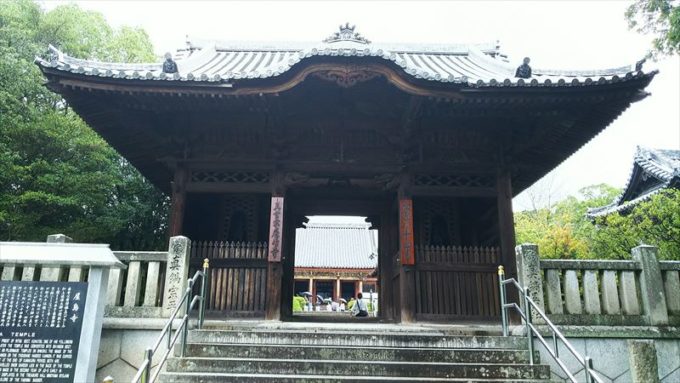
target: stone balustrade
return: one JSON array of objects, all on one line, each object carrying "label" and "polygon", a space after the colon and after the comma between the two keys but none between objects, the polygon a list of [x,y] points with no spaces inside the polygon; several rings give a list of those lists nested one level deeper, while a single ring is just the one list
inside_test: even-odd
[{"label": "stone balustrade", "polygon": [[168,316],[171,309],[175,307],[185,288],[188,270],[189,252],[189,240],[185,237],[171,237],[168,251],[152,252],[122,251],[113,252],[115,256],[123,263],[127,265],[127,270],[117,270],[111,273],[108,284],[106,313],[106,317],[133,318],[155,318]]},{"label": "stone balustrade", "polygon": [[639,246],[631,250],[632,260],[580,260],[540,259],[538,249],[535,245],[525,244],[517,247],[518,275],[522,286],[529,286],[531,295],[534,300],[556,324],[585,325],[663,326],[680,324],[680,261],[658,261],[657,256],[657,248],[649,246]]},{"label": "stone balustrade", "polygon": [[[171,237],[168,251],[153,252],[131,251],[117,251],[113,254],[127,267],[123,269],[112,269],[109,274],[105,315],[109,318],[160,318],[169,316],[171,309],[175,307],[184,292],[188,275],[190,242],[187,237]],[[65,265],[44,267],[40,264],[10,265],[0,263],[0,281],[88,281],[88,268]],[[67,243],[72,241],[69,237],[59,234],[48,236],[47,243]]]}]

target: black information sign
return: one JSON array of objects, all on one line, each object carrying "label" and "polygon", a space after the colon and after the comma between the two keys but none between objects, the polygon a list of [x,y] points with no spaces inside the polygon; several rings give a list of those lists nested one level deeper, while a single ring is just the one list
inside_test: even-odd
[{"label": "black information sign", "polygon": [[1,281],[0,286],[0,383],[56,383],[73,382],[87,290],[87,282],[37,282]]}]

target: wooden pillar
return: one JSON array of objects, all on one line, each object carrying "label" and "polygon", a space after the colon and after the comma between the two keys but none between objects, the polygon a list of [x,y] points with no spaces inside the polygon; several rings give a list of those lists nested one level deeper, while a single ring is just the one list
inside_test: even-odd
[{"label": "wooden pillar", "polygon": [[399,237],[400,281],[400,294],[401,322],[406,323],[411,323],[415,321],[415,255],[414,238],[413,215],[413,202],[410,191],[410,177],[407,173],[402,175],[398,193]]},{"label": "wooden pillar", "polygon": [[312,293],[313,295],[313,283],[314,279],[313,278],[309,278],[308,285],[308,292]]},{"label": "wooden pillar", "polygon": [[339,302],[339,300],[341,296],[341,284],[340,277],[337,277],[336,280],[335,292],[334,297],[334,301]]},{"label": "wooden pillar", "polygon": [[169,223],[169,236],[172,237],[181,235],[183,230],[183,225],[186,197],[186,187],[188,172],[181,166],[175,169],[174,180],[171,186],[172,190],[171,203],[171,207]]},{"label": "wooden pillar", "polygon": [[268,253],[268,267],[265,316],[265,320],[281,320],[281,294],[283,271],[282,262],[284,221],[284,197],[273,195],[271,201]]},{"label": "wooden pillar", "polygon": [[[498,173],[497,180],[497,201],[500,237],[501,258],[501,262],[504,266],[507,278],[517,278],[517,272],[515,248],[515,239],[514,220],[512,208],[512,194],[511,177],[509,171],[503,170]],[[517,302],[518,293],[514,288],[508,288],[508,299],[512,302]],[[517,320],[517,316],[511,316],[512,321]]]}]

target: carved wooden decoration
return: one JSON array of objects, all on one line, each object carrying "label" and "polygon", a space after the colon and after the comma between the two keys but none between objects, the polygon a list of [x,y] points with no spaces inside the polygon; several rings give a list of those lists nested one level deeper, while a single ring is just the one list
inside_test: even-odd
[{"label": "carved wooden decoration", "polygon": [[402,265],[415,265],[413,229],[413,204],[411,199],[401,199],[399,202],[399,221],[400,243],[400,256]]},{"label": "carved wooden decoration", "polygon": [[270,226],[269,241],[269,247],[268,262],[281,262],[282,244],[283,222],[283,215],[284,197],[272,197],[271,204]]}]

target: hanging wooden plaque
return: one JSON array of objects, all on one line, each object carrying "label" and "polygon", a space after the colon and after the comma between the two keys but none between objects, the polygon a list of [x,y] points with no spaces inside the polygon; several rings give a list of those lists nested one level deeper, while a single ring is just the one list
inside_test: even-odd
[{"label": "hanging wooden plaque", "polygon": [[269,239],[268,260],[270,262],[281,262],[282,246],[283,220],[283,215],[284,197],[272,197],[271,205]]},{"label": "hanging wooden plaque", "polygon": [[399,220],[400,242],[400,257],[402,265],[415,265],[413,229],[413,205],[411,199],[401,199],[399,202]]}]

